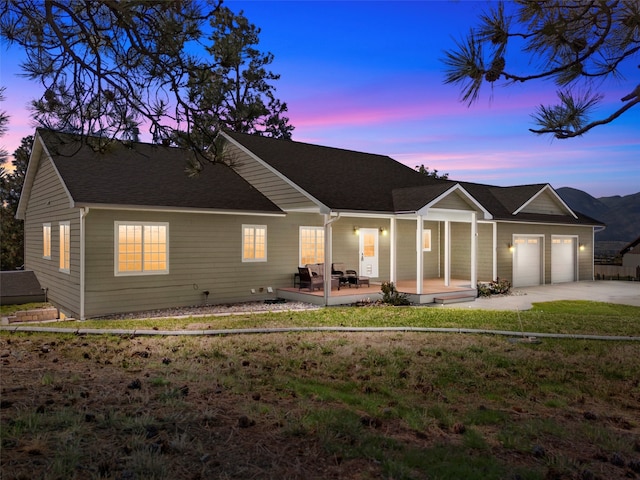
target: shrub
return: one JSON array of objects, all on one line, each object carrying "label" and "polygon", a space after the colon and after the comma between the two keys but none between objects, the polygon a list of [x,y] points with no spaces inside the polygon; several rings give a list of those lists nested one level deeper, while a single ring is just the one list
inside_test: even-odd
[{"label": "shrub", "polygon": [[505,294],[509,292],[511,285],[508,280],[501,280],[498,278],[497,280],[489,282],[478,282],[477,286],[478,296],[483,297],[490,296],[496,294]]},{"label": "shrub", "polygon": [[381,288],[383,295],[382,301],[387,304],[394,305],[394,306],[409,305],[410,303],[408,299],[406,294],[398,292],[393,282],[382,282]]}]

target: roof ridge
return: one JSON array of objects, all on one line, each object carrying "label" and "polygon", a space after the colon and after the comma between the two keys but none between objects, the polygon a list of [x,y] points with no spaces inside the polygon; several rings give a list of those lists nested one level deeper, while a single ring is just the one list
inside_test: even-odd
[{"label": "roof ridge", "polygon": [[274,142],[278,141],[284,143],[294,144],[298,145],[324,149],[335,151],[339,151],[364,155],[369,155],[384,158],[389,158],[395,161],[397,161],[388,155],[345,148],[325,145],[288,139],[269,137],[263,135],[246,133],[225,130],[224,132],[232,137],[235,135],[249,137],[266,141]]}]

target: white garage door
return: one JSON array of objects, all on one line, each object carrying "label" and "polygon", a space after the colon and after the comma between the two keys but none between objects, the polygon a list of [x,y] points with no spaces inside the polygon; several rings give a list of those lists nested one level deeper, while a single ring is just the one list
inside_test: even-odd
[{"label": "white garage door", "polygon": [[576,281],[576,237],[553,237],[551,243],[551,279],[552,283],[572,282]]},{"label": "white garage door", "polygon": [[542,237],[536,236],[514,236],[513,268],[513,286],[518,287],[540,285],[542,281]]}]

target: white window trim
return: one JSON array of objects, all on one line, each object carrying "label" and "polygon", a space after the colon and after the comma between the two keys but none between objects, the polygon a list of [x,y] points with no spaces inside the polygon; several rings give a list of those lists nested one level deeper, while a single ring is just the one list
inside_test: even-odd
[{"label": "white window trim", "polygon": [[[316,232],[320,231],[324,234],[324,227],[320,226],[300,226],[299,229],[299,266],[305,266],[302,262],[302,230],[304,229],[311,230],[315,230]],[[326,240],[323,236],[324,248],[326,248]],[[324,263],[324,258],[317,262],[312,263]]]},{"label": "white window trim", "polygon": [[[59,223],[59,249],[59,272],[70,274],[70,267],[71,246],[71,242],[70,221],[63,221]],[[63,258],[67,258],[63,254],[63,247],[66,251],[66,247],[68,243],[68,259],[69,267],[65,268],[62,264],[63,262]],[[63,226],[65,229],[65,233],[63,238]]]},{"label": "white window trim", "polygon": [[[50,261],[52,257],[51,253],[52,241],[51,223],[43,223],[43,253],[42,258]],[[46,253],[45,247],[48,243],[48,249],[49,255],[44,254]],[[45,241],[45,236],[47,237]]]},{"label": "white window trim", "polygon": [[[169,274],[170,265],[169,262],[169,237],[169,222],[151,222],[129,221],[114,221],[114,276],[140,276],[163,275]],[[144,251],[143,249],[142,267],[142,271],[128,271],[122,272],[118,270],[119,264],[119,253],[118,249],[119,245],[119,226],[121,225],[150,226],[164,226],[166,229],[166,269],[162,270],[156,270],[144,271]],[[144,248],[144,236],[142,242]],[[143,229],[143,236],[144,234],[144,227]]]},{"label": "white window trim", "polygon": [[[432,234],[431,229],[423,229],[422,236],[422,251],[425,252],[430,252],[432,249]],[[428,236],[429,240],[429,247],[425,249],[424,245],[425,235]]]},{"label": "white window trim", "polygon": [[[243,224],[241,230],[241,238],[242,260],[243,263],[267,262],[267,225],[247,224]],[[245,254],[245,230],[249,228],[254,230],[254,234],[257,229],[264,229],[264,258],[247,258]]]}]

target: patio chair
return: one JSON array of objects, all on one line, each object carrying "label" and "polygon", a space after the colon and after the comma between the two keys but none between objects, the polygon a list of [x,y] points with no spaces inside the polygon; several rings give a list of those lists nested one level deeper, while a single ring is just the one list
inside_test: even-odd
[{"label": "patio chair", "polygon": [[343,263],[332,263],[332,271],[331,273],[333,278],[337,278],[339,281],[339,286],[348,285],[352,284],[351,279],[356,277],[355,271],[351,270],[346,270]]},{"label": "patio chair", "polygon": [[307,267],[298,267],[300,281],[299,286],[299,290],[303,288],[308,288],[312,293],[316,287],[322,289],[324,284],[324,280],[323,276],[317,275],[312,275],[311,270]]}]

